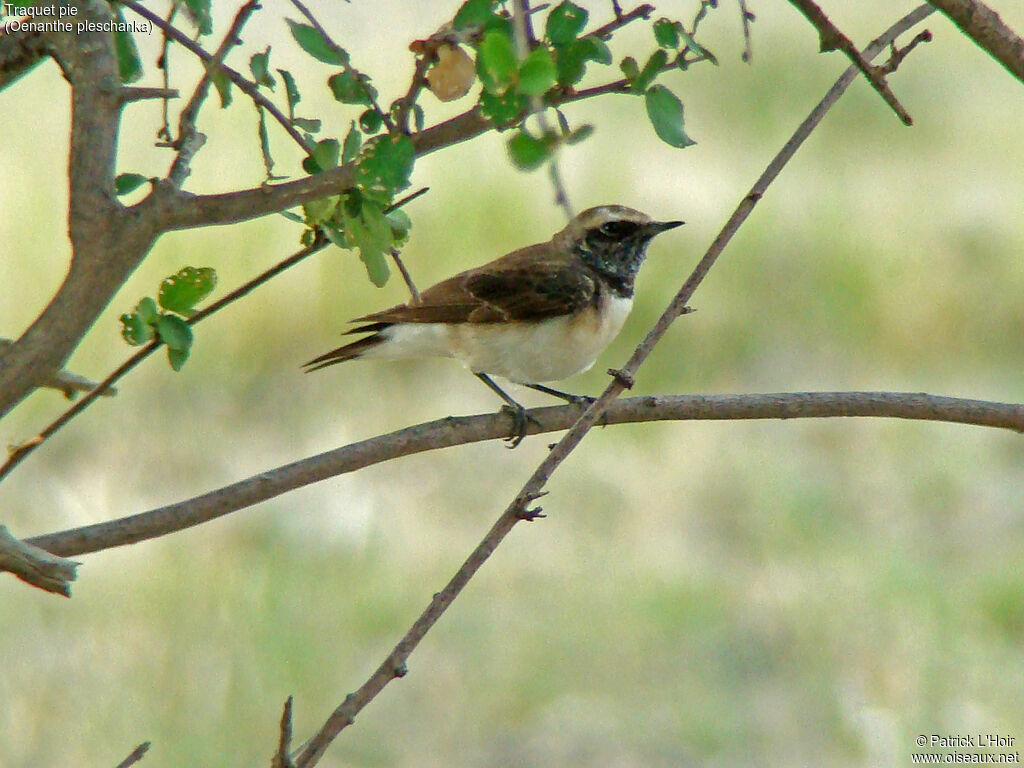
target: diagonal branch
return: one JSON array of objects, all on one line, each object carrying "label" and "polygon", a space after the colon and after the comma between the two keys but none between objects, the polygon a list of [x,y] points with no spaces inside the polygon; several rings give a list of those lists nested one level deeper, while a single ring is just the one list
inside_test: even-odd
[{"label": "diagonal branch", "polygon": [[[518,522],[535,518],[542,510],[528,506],[543,494],[543,488],[554,471],[568,456],[633,378],[637,370],[674,320],[685,312],[687,302],[726,245],[768,187],[827,111],[839,98],[856,76],[857,68],[851,67],[837,82],[770,164],[741,203],[695,269],[622,370],[618,371],[601,397],[593,403],[551,451],[441,592],[436,594],[428,606],[376,671],[355,693],[350,695],[332,713],[322,727],[309,741],[296,763],[299,768],[315,765],[338,734],[352,722],[356,714],[392,680],[404,673],[407,659],[422,639]],[[871,59],[898,36],[931,13],[933,9],[926,5],[908,14],[868,47],[865,54]]]},{"label": "diagonal branch", "polygon": [[884,76],[886,72],[884,68],[871,65],[847,36],[838,29],[813,0],[790,0],[791,4],[798,8],[819,32],[821,53],[840,49],[870,82],[872,86],[893,110],[905,125],[910,126],[913,120],[891,90]]},{"label": "diagonal branch", "polygon": [[931,4],[947,16],[978,45],[998,61],[1019,80],[1024,84],[1024,40],[1003,22],[998,13],[979,0],[931,0]]}]

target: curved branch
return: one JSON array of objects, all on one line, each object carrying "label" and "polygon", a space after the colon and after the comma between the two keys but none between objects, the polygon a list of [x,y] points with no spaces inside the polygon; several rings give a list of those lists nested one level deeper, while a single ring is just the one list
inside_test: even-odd
[{"label": "curved branch", "polygon": [[[482,441],[507,438],[510,426],[508,413],[498,413],[444,418],[354,443],[273,469],[187,500],[116,520],[26,539],[27,543],[61,556],[78,555],[147,540],[192,527],[319,481],[408,455]],[[1024,433],[1024,405],[935,396],[921,393],[848,392],[701,395],[645,396],[617,400],[605,413],[606,424],[616,424],[679,420],[725,420],[845,417],[881,417],[938,421],[1002,428]],[[564,405],[530,410],[530,435],[565,430],[578,421],[582,406]]]}]

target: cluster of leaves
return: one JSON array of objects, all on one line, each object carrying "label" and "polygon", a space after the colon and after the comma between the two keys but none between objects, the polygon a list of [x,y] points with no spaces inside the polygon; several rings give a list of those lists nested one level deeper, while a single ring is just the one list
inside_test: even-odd
[{"label": "cluster of leaves", "polygon": [[[550,10],[546,18],[543,39],[520,61],[516,55],[512,21],[496,0],[467,0],[456,14],[453,24],[455,31],[471,37],[476,53],[476,72],[483,86],[479,102],[480,111],[500,126],[520,122],[532,99],[571,89],[583,80],[588,64],[611,65],[614,58],[606,43],[595,34],[583,35],[590,15],[585,9],[565,0]],[[629,55],[620,62],[628,93],[644,96],[648,115],[657,135],[670,145],[681,148],[694,144],[683,128],[683,104],[666,86],[653,84],[659,74],[675,66],[684,69],[697,60],[714,60],[712,55],[695,41],[680,22],[662,18],[652,24],[657,48],[642,67]],[[537,137],[523,126],[507,143],[512,161],[523,170],[533,170],[548,160],[561,144],[576,143],[590,134],[589,126],[572,131],[559,112],[560,132],[550,130]]]},{"label": "cluster of leaves", "polygon": [[157,340],[167,346],[170,365],[176,371],[180,370],[188,359],[193,340],[193,333],[186,319],[196,314],[195,305],[207,297],[215,287],[217,278],[214,268],[185,267],[161,282],[156,301],[151,297],[146,297],[139,301],[133,312],[120,315],[122,336],[129,345],[137,346]]},{"label": "cluster of leaves", "polygon": [[[317,27],[288,20],[291,33],[298,45],[315,59],[341,69],[327,78],[327,85],[337,102],[364,108],[357,120],[353,120],[343,142],[333,138],[317,139],[312,135],[320,130],[320,121],[296,118],[293,110],[301,99],[295,80],[287,70],[277,70],[285,86],[290,118],[294,127],[304,132],[308,153],[301,166],[310,175],[327,171],[341,164],[354,163],[356,187],[343,195],[329,197],[304,206],[302,216],[287,211],[284,215],[307,226],[301,241],[308,246],[319,228],[332,243],[346,249],[357,249],[372,282],[380,287],[389,279],[388,253],[406,242],[411,223],[403,212],[384,213],[397,193],[408,186],[415,159],[413,143],[408,135],[391,129],[393,124],[377,104],[378,95],[370,78],[353,67],[348,53],[329,40]],[[262,87],[274,88],[275,82],[270,72],[268,49],[250,61],[255,82]],[[261,120],[261,141],[269,173],[272,164],[265,130]],[[422,109],[415,113],[418,125],[422,127]]]}]

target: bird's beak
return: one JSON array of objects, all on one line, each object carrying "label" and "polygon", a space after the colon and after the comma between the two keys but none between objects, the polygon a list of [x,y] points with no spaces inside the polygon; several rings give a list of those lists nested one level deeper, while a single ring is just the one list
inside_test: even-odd
[{"label": "bird's beak", "polygon": [[652,237],[665,231],[676,228],[686,223],[682,221],[676,221],[658,222],[656,221],[648,223],[645,227],[650,237]]}]

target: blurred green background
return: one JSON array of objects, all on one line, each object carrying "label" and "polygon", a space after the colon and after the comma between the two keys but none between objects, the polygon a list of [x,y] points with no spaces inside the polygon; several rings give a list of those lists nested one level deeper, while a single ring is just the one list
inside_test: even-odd
[{"label": "blurred green background", "polygon": [[[596,429],[550,483],[544,520],[517,528],[413,656],[408,677],[389,686],[330,750],[323,766],[819,766],[908,765],[917,734],[999,733],[1024,739],[1024,444],[1012,433],[939,423],[839,420],[657,424]],[[142,765],[268,765],[284,698],[294,693],[297,738],[305,737],[373,671],[547,453],[543,436],[510,453],[498,442],[423,454],[341,477],[164,539],[86,557],[70,602],[0,578],[0,766],[114,765],[143,739],[155,743]],[[677,322],[639,374],[636,393],[704,393],[849,389],[908,390],[1018,402],[1024,400],[1024,88],[937,14],[926,23],[936,40],[913,53],[891,83],[917,124],[906,129],[863,81],[857,81],[769,192],[691,302],[700,311]],[[304,377],[299,364],[335,345],[347,319],[405,299],[400,280],[372,288],[355,254],[332,249],[297,267],[198,328],[192,360],[176,375],[161,354],[151,359],[21,466],[0,489],[0,519],[20,537],[113,518],[170,503],[317,452],[444,415],[494,411],[495,398],[451,361],[355,364]],[[564,384],[571,391],[597,393],[665,305],[745,191],[846,64],[838,54],[818,55],[816,34],[787,2],[754,2],[753,65],[742,65],[738,9],[729,1],[705,21],[706,39],[722,63],[671,76],[697,146],[679,152],[657,141],[636,98],[609,97],[568,107],[570,120],[597,124],[595,136],[562,154],[562,168],[575,208],[616,201],[688,225],[656,241],[639,281],[637,306],[622,335],[591,371]],[[0,94],[0,336],[17,336],[46,303],[66,271],[67,86],[51,63]],[[412,181],[432,191],[409,207],[415,227],[404,257],[420,286],[548,236],[564,224],[544,173],[520,174],[508,165],[501,136],[492,135],[422,159]],[[220,295],[296,249],[299,227],[276,215],[249,224],[164,236],[70,361],[72,370],[100,379],[127,355],[116,318],[182,265],[216,267]],[[405,91],[412,68],[408,42],[432,34],[458,3],[309,2],[388,102]],[[211,193],[261,183],[253,108],[240,94],[229,111],[203,110],[200,127],[211,139],[194,164],[189,189]],[[308,64],[286,35],[290,4],[273,1],[249,23],[235,66],[272,44],[272,65],[294,71],[304,94],[299,114],[325,117],[327,135],[343,133],[354,115],[328,99],[328,66]],[[160,104],[127,108],[119,172],[166,173],[168,152],[152,148]],[[869,41],[915,3],[882,1],[823,4],[855,42]],[[6,444],[28,438],[66,407],[56,392],[35,393],[0,428]],[[650,46],[649,28],[634,27],[614,45],[618,56]],[[274,131],[278,172],[297,173],[297,152]],[[179,50],[172,78],[188,94],[197,67]],[[425,95],[428,122],[463,110],[470,99],[445,106]],[[1024,30],[1024,5],[995,1],[1006,22]],[[696,2],[663,3],[657,12],[691,19]],[[153,84],[157,39],[141,41]],[[592,24],[608,20],[608,3],[591,2]],[[216,6],[221,34],[237,4]],[[514,389],[527,404],[551,404],[542,395]]]}]

